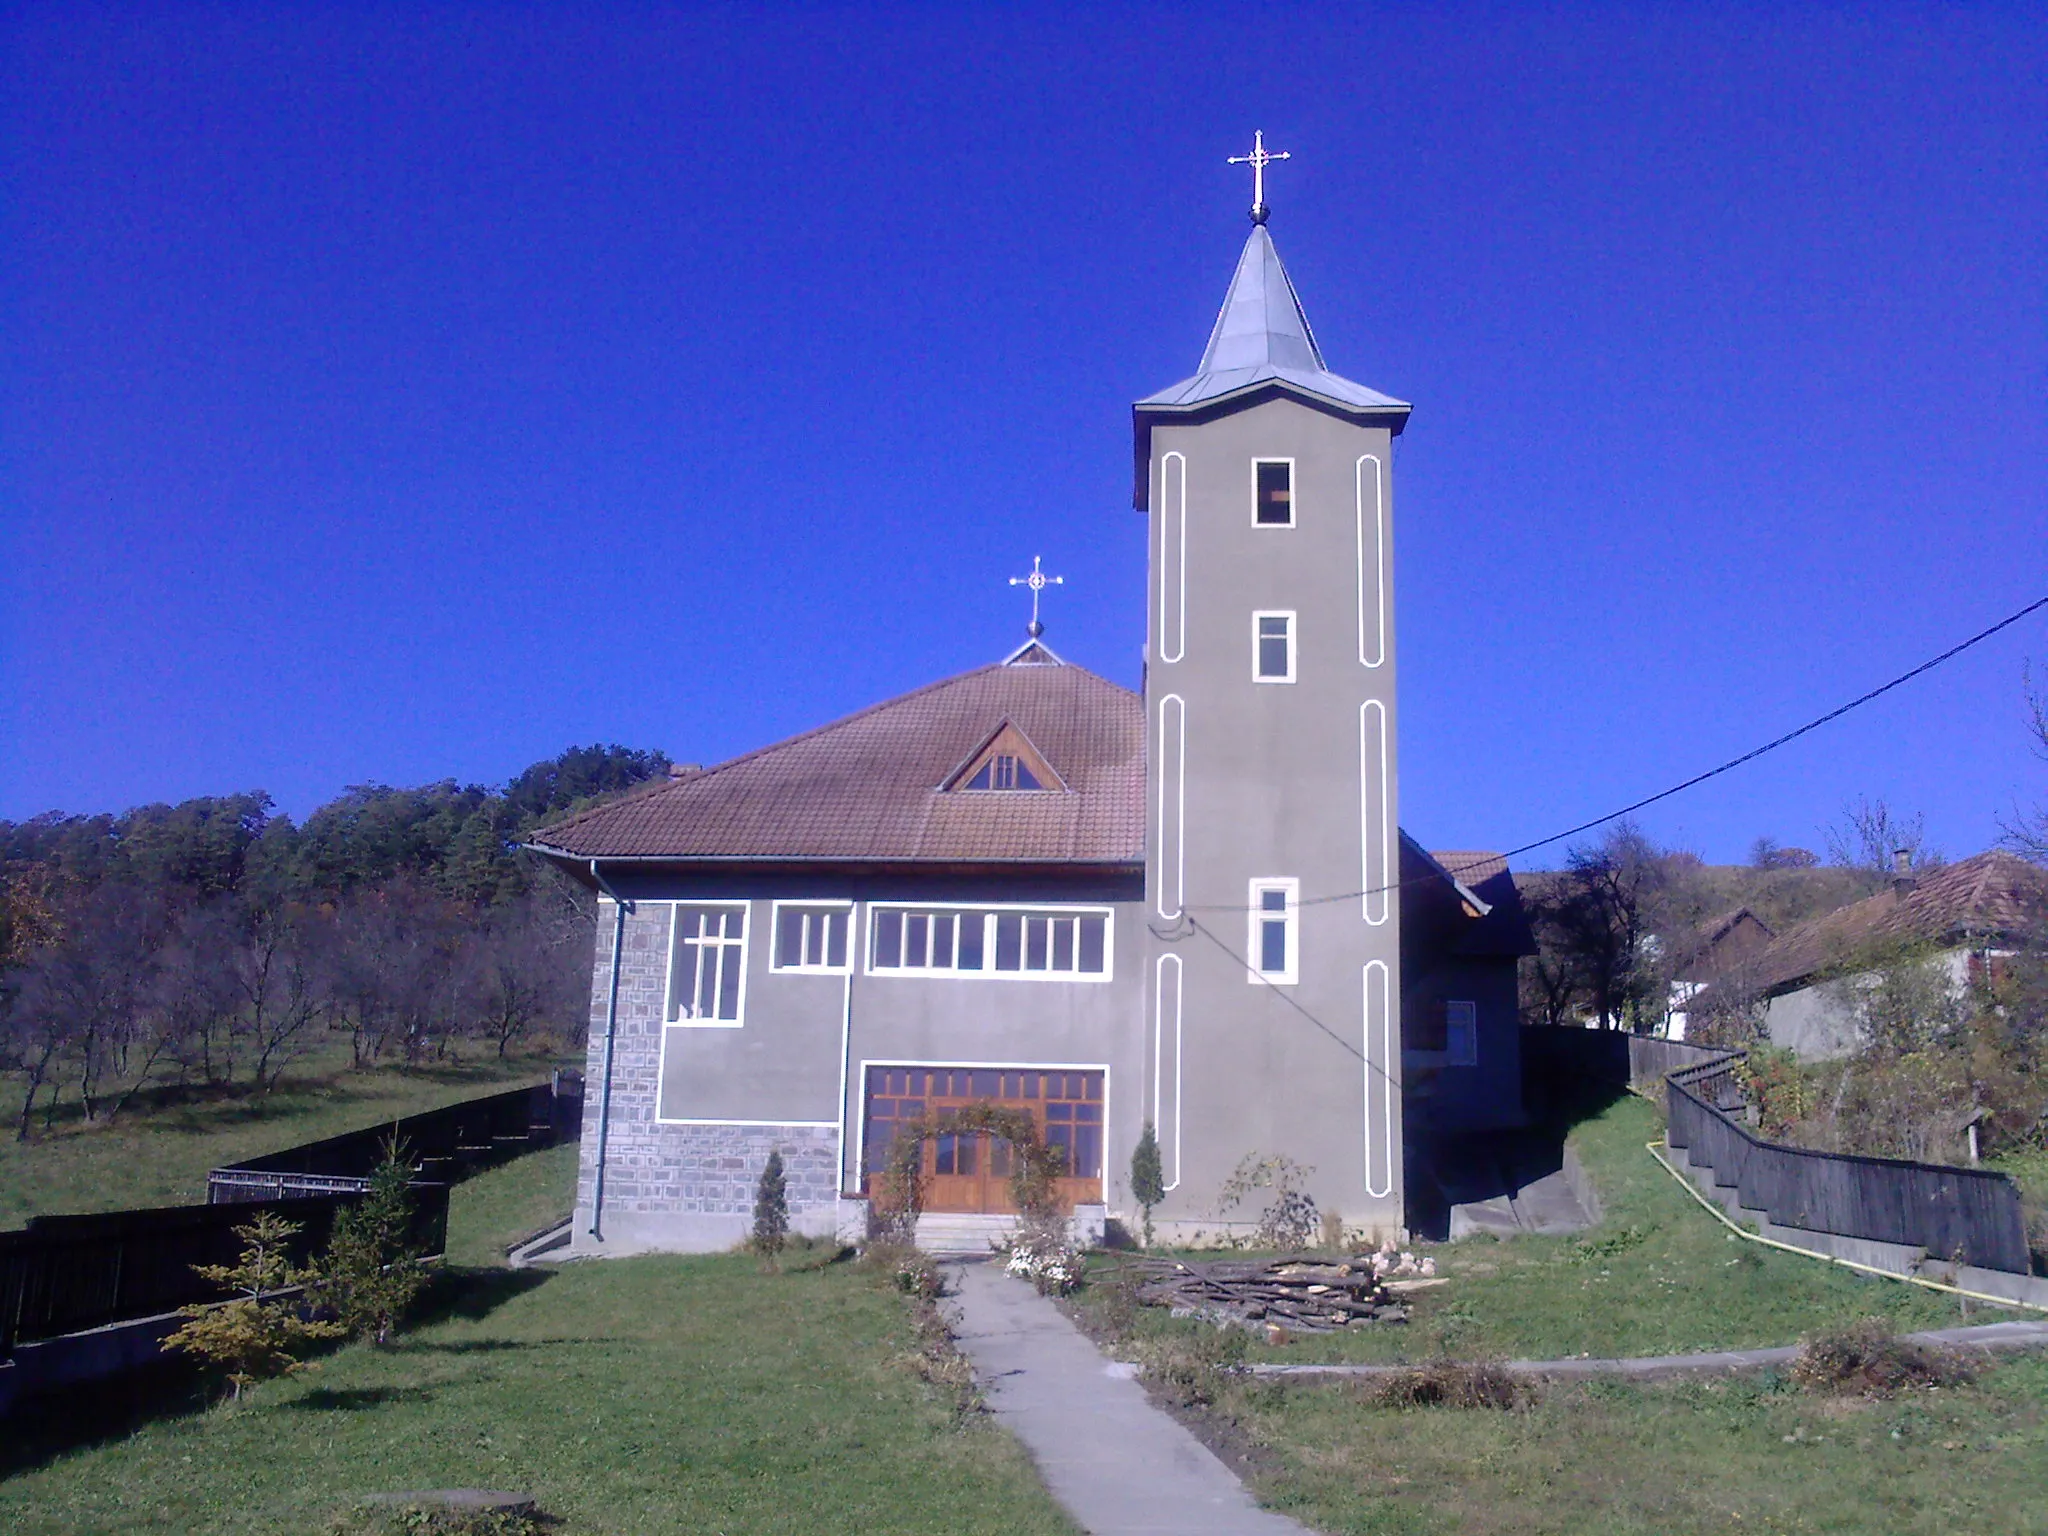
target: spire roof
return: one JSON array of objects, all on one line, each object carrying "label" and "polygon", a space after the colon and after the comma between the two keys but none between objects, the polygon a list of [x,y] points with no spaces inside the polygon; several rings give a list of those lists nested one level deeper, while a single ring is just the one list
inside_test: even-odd
[{"label": "spire roof", "polygon": [[1138,409],[1186,410],[1270,384],[1313,396],[1350,414],[1408,414],[1410,405],[1329,371],[1265,224],[1259,222],[1250,233],[1196,375],[1138,402]]}]

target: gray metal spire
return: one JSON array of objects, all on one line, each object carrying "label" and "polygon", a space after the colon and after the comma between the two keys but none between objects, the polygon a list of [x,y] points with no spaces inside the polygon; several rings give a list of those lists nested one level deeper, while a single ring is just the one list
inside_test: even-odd
[{"label": "gray metal spire", "polygon": [[1196,375],[1137,403],[1138,411],[1187,409],[1271,384],[1309,395],[1344,409],[1345,413],[1407,414],[1410,405],[1329,371],[1264,222],[1252,228]]}]

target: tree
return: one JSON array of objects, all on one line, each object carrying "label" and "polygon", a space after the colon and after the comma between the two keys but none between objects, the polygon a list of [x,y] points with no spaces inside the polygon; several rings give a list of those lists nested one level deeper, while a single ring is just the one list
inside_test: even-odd
[{"label": "tree", "polygon": [[1943,858],[1926,843],[1924,816],[1917,812],[1909,816],[1893,810],[1885,800],[1860,797],[1846,805],[1835,824],[1824,830],[1831,864],[1855,872],[1872,893],[1881,889],[1897,874],[1901,855],[1907,871],[1916,874],[1940,867]]},{"label": "tree", "polygon": [[[2016,808],[2011,821],[2002,820],[2003,841],[2015,852],[2038,863],[2048,863],[2048,800],[2028,811]],[[2048,762],[2048,692],[2037,690],[2030,670],[2024,677],[2024,691],[2028,715],[2028,732],[2033,737],[2035,754]]]},{"label": "tree", "polygon": [[194,1265],[198,1275],[235,1293],[235,1299],[222,1304],[200,1304],[179,1309],[187,1322],[165,1340],[165,1346],[197,1355],[214,1367],[225,1371],[238,1400],[246,1386],[305,1368],[296,1352],[312,1341],[339,1336],[344,1331],[339,1324],[301,1317],[297,1299],[280,1294],[304,1286],[310,1275],[291,1261],[288,1245],[302,1227],[265,1209],[248,1224],[233,1229],[244,1245],[235,1265]]},{"label": "tree", "polygon": [[752,1247],[765,1263],[772,1263],[786,1245],[789,1227],[789,1217],[783,1161],[778,1148],[771,1150],[758,1182],[753,1212]]},{"label": "tree", "polygon": [[1816,868],[1820,861],[1818,855],[1805,848],[1783,846],[1770,836],[1759,836],[1751,846],[1749,863],[1752,869],[1766,872],[1784,870]]},{"label": "tree", "polygon": [[395,1137],[386,1142],[380,1162],[370,1175],[370,1187],[361,1201],[338,1212],[328,1247],[318,1266],[313,1291],[321,1303],[332,1308],[342,1329],[351,1337],[386,1344],[426,1282],[426,1269],[411,1236],[414,1208],[409,1184],[415,1170],[411,1156]]},{"label": "tree", "polygon": [[1153,1243],[1152,1210],[1165,1199],[1162,1159],[1153,1124],[1149,1119],[1144,1122],[1140,1137],[1132,1154],[1130,1173],[1132,1194],[1141,1206],[1143,1245],[1149,1249]]}]

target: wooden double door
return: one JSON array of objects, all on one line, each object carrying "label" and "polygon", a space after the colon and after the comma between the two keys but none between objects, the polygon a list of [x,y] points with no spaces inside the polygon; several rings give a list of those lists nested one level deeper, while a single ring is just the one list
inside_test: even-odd
[{"label": "wooden double door", "polygon": [[[1056,1184],[1059,1197],[1068,1206],[1102,1201],[1104,1071],[1033,1068],[899,1067],[870,1067],[865,1085],[863,1193],[870,1192],[887,1166],[898,1128],[935,1113],[942,1122],[972,1105],[995,1103],[1031,1113],[1044,1143],[1060,1151],[1067,1171]],[[926,1210],[992,1214],[1015,1213],[1010,1187],[1014,1153],[1008,1140],[983,1132],[943,1132],[927,1138],[922,1152]]]}]

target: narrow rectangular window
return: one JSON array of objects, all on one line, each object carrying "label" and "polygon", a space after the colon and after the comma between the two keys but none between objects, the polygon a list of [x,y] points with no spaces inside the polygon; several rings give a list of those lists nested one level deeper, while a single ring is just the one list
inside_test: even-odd
[{"label": "narrow rectangular window", "polygon": [[1283,460],[1254,460],[1254,522],[1261,526],[1292,526],[1294,522],[1292,475],[1293,461]]},{"label": "narrow rectangular window", "polygon": [[1477,1036],[1476,1003],[1472,1001],[1449,1001],[1444,1004],[1445,1014],[1444,1042],[1445,1064],[1449,1066],[1472,1066],[1477,1064]]},{"label": "narrow rectangular window", "polygon": [[1299,881],[1291,878],[1252,879],[1249,886],[1248,980],[1257,983],[1294,984],[1299,978],[1298,912]]},{"label": "narrow rectangular window", "polygon": [[1253,614],[1253,646],[1254,676],[1257,681],[1272,683],[1293,683],[1296,679],[1295,613],[1287,612],[1258,612]]},{"label": "narrow rectangular window", "polygon": [[777,972],[843,972],[847,967],[851,918],[849,905],[777,903],[774,909],[774,949],[770,967]]},{"label": "narrow rectangular window", "polygon": [[746,906],[675,906],[674,911],[666,1015],[669,1023],[738,1024],[741,1018],[745,951]]}]

